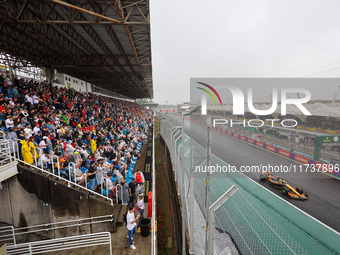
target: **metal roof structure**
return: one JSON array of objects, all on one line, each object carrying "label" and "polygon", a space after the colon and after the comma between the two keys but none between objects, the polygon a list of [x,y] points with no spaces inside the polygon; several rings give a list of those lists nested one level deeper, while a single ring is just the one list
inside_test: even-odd
[{"label": "metal roof structure", "polygon": [[16,57],[18,65],[24,66],[30,63],[42,67],[51,68],[94,84],[99,87],[105,88],[134,99],[139,98],[153,98],[153,93],[149,6],[149,0],[56,0],[2,0],[0,4],[0,52],[6,53]]}]

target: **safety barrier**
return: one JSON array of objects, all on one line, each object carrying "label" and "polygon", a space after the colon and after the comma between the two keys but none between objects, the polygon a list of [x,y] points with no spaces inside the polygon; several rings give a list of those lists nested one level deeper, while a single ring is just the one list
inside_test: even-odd
[{"label": "safety barrier", "polygon": [[64,250],[79,249],[83,249],[87,247],[106,245],[109,245],[109,254],[112,255],[111,234],[110,232],[103,232],[99,233],[83,235],[62,238],[52,239],[41,241],[27,243],[7,246],[7,255],[15,255],[30,254],[28,255],[50,253]]},{"label": "safety barrier", "polygon": [[16,244],[16,240],[14,228],[13,226],[3,226],[5,227],[0,227],[0,243],[6,243],[7,245]]},{"label": "safety barrier", "polygon": [[2,166],[12,162],[16,161],[16,156],[17,150],[13,141],[13,140],[0,139],[0,166]]},{"label": "safety barrier", "polygon": [[[77,184],[75,178],[72,182],[71,176],[71,172],[69,169],[69,179],[64,178],[60,174],[60,164],[58,156],[54,155],[51,156],[52,172],[45,170],[43,167],[41,156],[41,151],[39,147],[34,150],[34,164],[32,165],[20,159],[19,154],[18,143],[16,143],[12,140],[4,139],[6,140],[0,140],[0,166],[16,161],[20,162],[26,165],[36,169],[49,175],[56,177],[60,180],[66,181],[69,187],[74,186],[95,194],[98,196],[110,201],[111,205],[113,205],[113,200],[99,193],[93,191],[87,188],[87,184],[84,188],[82,185]],[[57,174],[55,172],[55,162],[57,162],[58,169]],[[41,163],[39,165],[38,162],[39,158]],[[41,157],[37,158],[38,153]],[[56,158],[56,161],[53,160]]]},{"label": "safety barrier", "polygon": [[[2,139],[0,142],[0,166],[14,161],[17,161],[50,175],[57,177],[59,180],[63,180],[67,182],[68,187],[71,187],[71,185],[78,187],[95,194],[111,202],[111,205],[113,205],[113,199],[109,198],[108,194],[104,195],[103,192],[106,192],[105,187],[103,190],[103,183],[101,183],[101,193],[95,192],[89,189],[87,184],[87,178],[85,178],[85,187],[76,183],[76,178],[72,178],[72,176],[75,176],[75,164],[71,162],[68,166],[68,171],[69,175],[67,179],[61,176],[61,171],[60,166],[59,157],[55,155],[50,155],[51,158],[52,172],[48,171],[43,168],[42,155],[42,150],[39,148],[35,148],[33,152],[34,163],[31,165],[20,159],[19,154],[18,144],[11,140],[6,140]],[[132,177],[132,172],[138,158],[133,157],[128,169],[128,176],[127,180],[131,181]],[[139,152],[143,143],[139,142],[137,148],[137,152]],[[88,173],[87,169],[84,174]],[[1,136],[1,130],[0,133]],[[56,166],[57,164],[57,170]]]},{"label": "safety barrier", "polygon": [[[17,155],[15,155],[11,157],[10,158],[17,161],[29,166],[49,175],[56,177],[60,180],[67,182],[69,188],[72,184],[73,186],[78,187],[88,192],[96,194],[98,196],[110,201],[111,205],[113,205],[113,200],[99,193],[93,191],[87,188],[87,186],[84,187],[84,186],[77,184],[75,178],[72,182],[71,177],[71,171],[69,171],[69,179],[63,178],[60,174],[60,164],[58,156],[54,155],[53,154],[51,158],[52,166],[52,174],[51,172],[44,169],[43,170],[42,163],[40,167],[36,162],[37,162],[36,157],[34,157],[35,164],[33,165],[27,163],[19,158],[18,147],[17,143],[16,145],[17,151]],[[58,159],[56,160],[58,167],[58,174],[55,174],[54,158]],[[14,142],[11,140],[6,140],[4,141],[9,141]]]},{"label": "safety barrier", "polygon": [[74,227],[78,227],[102,223],[113,222],[114,218],[112,213],[111,215],[106,215],[87,218],[82,218],[71,220],[58,222],[48,223],[38,225],[34,225],[25,227],[14,228],[13,226],[0,227],[0,243],[17,244],[17,237],[20,236],[32,234],[45,233],[56,230],[69,228]]}]

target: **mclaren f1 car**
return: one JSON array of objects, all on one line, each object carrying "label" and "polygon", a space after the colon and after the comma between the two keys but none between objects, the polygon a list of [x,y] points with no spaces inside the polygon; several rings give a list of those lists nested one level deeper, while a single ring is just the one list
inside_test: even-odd
[{"label": "mclaren f1 car", "polygon": [[303,191],[300,187],[294,188],[288,184],[285,180],[278,176],[273,175],[271,172],[262,172],[259,178],[260,178],[261,181],[264,181],[276,188],[280,189],[283,194],[288,196],[294,199],[301,200],[305,200],[308,198],[308,194]]}]

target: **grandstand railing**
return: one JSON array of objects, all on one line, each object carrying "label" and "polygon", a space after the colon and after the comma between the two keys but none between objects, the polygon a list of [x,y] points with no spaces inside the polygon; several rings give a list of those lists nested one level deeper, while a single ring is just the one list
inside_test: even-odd
[{"label": "grandstand railing", "polygon": [[106,215],[87,218],[82,218],[71,220],[58,222],[48,223],[37,225],[29,226],[25,227],[15,228],[11,226],[0,227],[0,243],[14,244],[18,244],[17,237],[30,234],[46,233],[49,231],[74,227],[79,227],[89,225],[98,224],[102,223],[113,222],[114,218],[112,213],[111,215]]},{"label": "grandstand railing", "polygon": [[0,227],[0,243],[6,243],[8,245],[15,245],[16,243],[15,231],[13,226],[3,226],[5,227]]},{"label": "grandstand railing", "polygon": [[[15,161],[20,162],[26,165],[36,169],[42,172],[55,177],[66,182],[67,182],[68,187],[74,186],[80,188],[105,199],[110,202],[113,207],[113,200],[108,196],[108,192],[106,190],[106,195],[103,194],[103,182],[101,182],[101,193],[99,193],[87,188],[87,178],[85,178],[85,187],[77,183],[75,178],[72,178],[73,175],[75,177],[75,164],[71,162],[68,166],[69,172],[69,178],[67,179],[61,176],[59,158],[55,155],[51,155],[52,172],[44,169],[41,154],[42,156],[42,150],[38,147],[34,150],[33,154],[34,161],[33,165],[21,160],[19,155],[18,143],[15,143],[13,140],[3,139],[0,142],[0,166],[4,164],[10,163]],[[133,158],[128,170],[131,172],[136,162],[137,158]],[[118,204],[118,192],[116,192],[116,200]],[[56,173],[55,164],[57,164],[58,168]],[[85,174],[87,174],[89,170],[85,170]],[[37,155],[40,157],[37,160]],[[141,146],[139,144],[139,149]],[[0,133],[1,136],[1,130]]]},{"label": "grandstand railing", "polygon": [[[4,140],[0,141],[0,165],[2,161],[6,160],[11,162],[16,160],[17,161],[22,163],[28,166],[36,169],[48,175],[53,176],[57,178],[66,182],[67,182],[68,187],[74,186],[96,195],[105,199],[110,202],[113,207],[113,200],[110,198],[92,190],[87,188],[87,184],[85,187],[77,183],[76,182],[75,177],[73,181],[69,178],[68,180],[60,175],[60,170],[59,159],[56,155],[52,155],[51,159],[52,165],[52,172],[45,170],[42,166],[43,164],[38,165],[36,157],[37,153],[35,149],[34,153],[34,165],[28,163],[20,159],[19,154],[18,143],[14,143],[14,141],[12,140]],[[55,174],[54,160],[52,159],[57,158],[56,163],[57,161],[58,167],[58,174]],[[41,155],[41,151],[40,148],[36,148],[36,149],[40,149],[38,150],[39,155]],[[5,144],[5,150],[3,149],[2,144]],[[71,176],[71,170],[69,170],[69,176]],[[4,159],[1,159],[1,158],[2,153],[4,157]],[[16,148],[14,149],[11,148]],[[40,150],[40,154],[39,151]]]},{"label": "grandstand railing", "polygon": [[[57,175],[46,170],[38,166],[33,166],[29,164],[28,165],[25,161],[18,159],[16,159],[20,162],[24,164],[32,167],[42,172],[55,177],[59,178],[59,179],[64,181],[67,182],[68,187],[74,186],[82,189],[86,191],[94,194],[105,199],[110,202],[113,207],[113,200],[101,194],[79,184],[77,184],[75,180],[71,181],[70,180],[65,178],[60,175],[60,170],[58,167],[58,175]],[[59,160],[58,161],[59,163]],[[53,163],[52,164],[53,166]]]},{"label": "grandstand railing", "polygon": [[[215,212],[216,225],[214,231],[214,254],[239,254],[335,254],[340,251],[338,246],[339,234],[316,220],[237,171],[215,173],[210,179],[210,189],[208,199],[210,206],[233,185],[239,188],[237,192]],[[186,221],[190,235],[191,250],[196,254],[205,254],[205,223],[207,218],[205,201],[206,173],[192,172],[197,166],[206,164],[206,149],[186,135],[182,144],[181,134],[178,132],[179,120],[176,116],[165,115],[161,125],[161,134],[168,147],[173,166],[176,183],[182,183],[181,176],[184,170],[184,193],[180,194],[181,200],[186,199],[185,205]],[[210,166],[229,166],[228,164],[212,154]]]},{"label": "grandstand railing", "polygon": [[61,238],[26,243],[22,244],[10,245],[7,246],[7,255],[15,255],[30,254],[28,255],[51,253],[60,251],[64,250],[79,249],[83,249],[87,247],[99,246],[104,245],[109,245],[109,254],[112,255],[111,232],[102,232],[98,233],[83,235]]},{"label": "grandstand railing", "polygon": [[116,202],[118,205],[118,200],[119,200],[118,196],[119,194],[119,190],[121,190],[121,195],[120,193],[121,197],[120,195],[121,200],[123,197],[123,188],[121,184],[117,184],[116,187]]},{"label": "grandstand railing", "polygon": [[0,129],[0,138],[2,139],[6,139],[6,135],[3,129]]},{"label": "grandstand railing", "polygon": [[0,190],[2,186],[1,182],[10,178],[18,173],[17,167],[16,152],[16,148],[12,140],[0,139]]},{"label": "grandstand railing", "polygon": [[12,162],[16,161],[16,152],[17,150],[14,144],[13,140],[3,139],[1,140],[0,141],[0,166],[2,166]]}]

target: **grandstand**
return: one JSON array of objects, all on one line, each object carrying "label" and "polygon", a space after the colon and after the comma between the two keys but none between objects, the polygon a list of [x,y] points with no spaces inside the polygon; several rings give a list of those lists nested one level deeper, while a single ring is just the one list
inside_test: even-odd
[{"label": "grandstand", "polygon": [[[34,165],[52,176],[57,176],[66,181],[74,182],[76,187],[83,187],[101,194],[112,199],[122,200],[119,191],[115,191],[115,186],[122,185],[122,178],[126,179],[126,183],[130,183],[133,177],[133,169],[140,152],[141,146],[146,140],[152,121],[151,112],[135,103],[84,92],[77,92],[73,89],[57,88],[46,82],[39,83],[34,81],[26,82],[21,79],[14,79],[14,84],[18,89],[18,93],[15,98],[8,98],[8,94],[2,93],[0,97],[5,100],[1,103],[3,110],[0,115],[5,141],[13,142],[9,146],[18,156],[18,161],[29,165]],[[94,173],[95,178],[88,181],[86,176]],[[13,106],[10,102],[16,102]],[[26,90],[22,88],[30,88]]]},{"label": "grandstand", "polygon": [[[0,245],[7,243],[7,254],[19,254],[26,250],[30,254],[45,253],[72,249],[73,254],[78,254],[77,249],[89,247],[89,254],[111,254],[114,247],[121,247],[113,253],[118,254],[130,248],[122,218],[130,198],[129,191],[134,184],[134,179],[148,183],[146,190],[137,185],[137,192],[143,193],[145,202],[149,196],[148,191],[153,189],[151,175],[143,176],[145,160],[147,146],[152,145],[153,129],[153,112],[133,101],[138,98],[153,98],[149,10],[149,0],[143,1],[121,1],[114,3],[107,1],[42,1],[38,2],[16,1],[4,1],[0,3],[2,10],[7,10],[0,13],[2,30],[0,37],[0,129],[1,137],[0,196],[3,205],[0,210]],[[143,240],[136,238],[137,248],[155,252],[155,230],[151,237]],[[155,223],[155,209],[149,213],[152,227]]]}]

